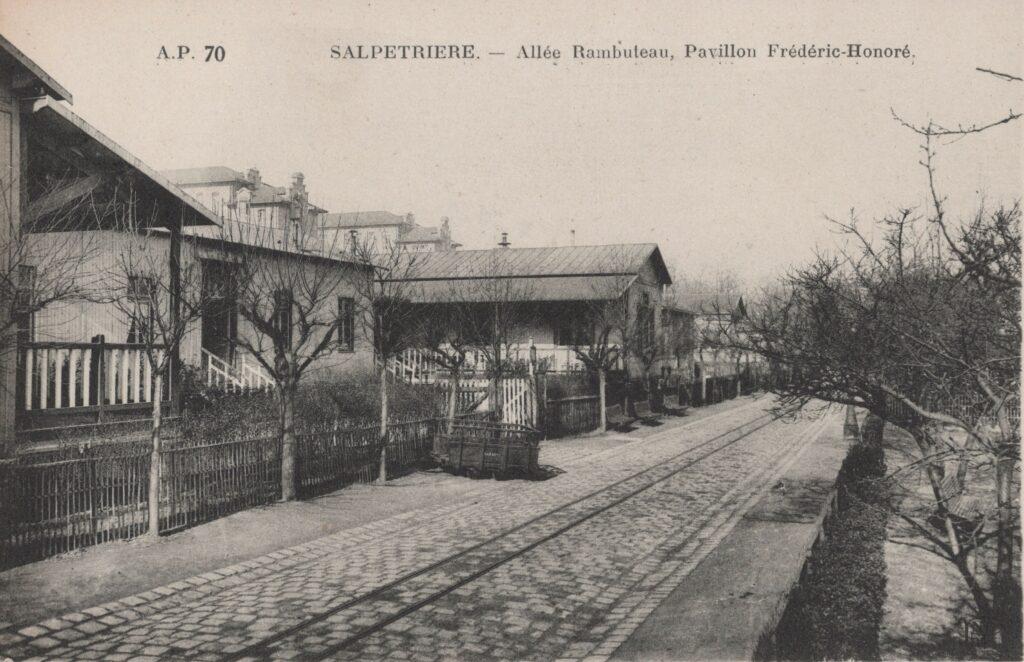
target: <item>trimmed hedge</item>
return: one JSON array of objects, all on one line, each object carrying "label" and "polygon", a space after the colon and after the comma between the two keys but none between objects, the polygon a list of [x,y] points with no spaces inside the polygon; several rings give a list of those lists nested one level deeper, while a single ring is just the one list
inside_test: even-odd
[{"label": "trimmed hedge", "polygon": [[841,469],[838,480],[839,498],[838,508],[825,525],[825,538],[814,550],[804,577],[795,590],[775,633],[775,651],[762,651],[759,657],[788,660],[879,659],[878,639],[886,587],[886,569],[884,557],[889,491],[882,479],[885,474],[884,452],[880,445],[860,442],[851,447]]}]

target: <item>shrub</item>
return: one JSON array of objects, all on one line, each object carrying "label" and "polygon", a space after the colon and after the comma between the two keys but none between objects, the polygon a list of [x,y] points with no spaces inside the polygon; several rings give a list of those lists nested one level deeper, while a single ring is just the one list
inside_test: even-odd
[{"label": "shrub", "polygon": [[[230,393],[206,386],[197,370],[183,371],[183,413],[181,419],[182,439],[198,442],[211,442],[232,438],[275,434],[279,423],[273,392]],[[296,398],[295,411],[296,428],[299,433],[335,426],[350,427],[379,423],[379,378],[369,370],[350,373],[334,374],[301,383]],[[413,385],[394,380],[389,386],[389,420],[398,421],[444,416],[446,396],[443,386],[427,385]]]},{"label": "shrub", "polygon": [[554,400],[576,396],[596,394],[598,389],[597,375],[585,372],[563,373],[559,374],[551,373],[545,375],[546,391],[548,400]]},{"label": "shrub", "polygon": [[[328,376],[300,387],[296,405],[296,417],[301,427],[314,428],[341,422],[343,427],[380,422],[379,376],[369,371],[357,372]],[[395,380],[389,384],[389,420],[396,421],[436,417],[444,415],[446,398],[445,388],[439,385],[411,384]]]},{"label": "shrub", "polygon": [[796,589],[776,631],[776,649],[771,656],[780,659],[878,659],[878,635],[885,597],[886,569],[884,558],[889,491],[882,480],[885,473],[884,452],[878,444],[858,443],[851,447],[840,471],[838,485],[840,499],[838,509],[826,523],[824,541],[815,549],[810,561],[810,570]]}]

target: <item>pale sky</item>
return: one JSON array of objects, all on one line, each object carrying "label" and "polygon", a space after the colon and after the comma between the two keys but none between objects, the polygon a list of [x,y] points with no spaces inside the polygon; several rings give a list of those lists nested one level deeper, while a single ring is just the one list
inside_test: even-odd
[{"label": "pale sky", "polygon": [[[456,238],[470,248],[491,247],[505,230],[516,247],[568,244],[571,224],[580,243],[658,242],[668,262],[691,274],[724,268],[752,283],[809,257],[815,246],[832,243],[823,215],[846,216],[852,207],[866,217],[925,202],[918,138],[892,121],[890,107],[918,123],[931,118],[947,124],[987,122],[1024,107],[1024,86],[975,72],[977,66],[1024,75],[1024,3],[758,2],[546,3],[414,2],[225,2],[161,3],[0,0],[0,31],[73,93],[75,111],[156,169],[212,165],[260,168],[265,181],[285,186],[292,171],[303,171],[315,202],[333,211],[377,210],[415,213],[419,223],[433,225],[449,215]],[[938,181],[953,213],[1021,198],[1023,122],[941,147]],[[472,62],[330,60],[332,44],[473,43],[482,57]],[[910,47],[913,60],[769,60],[768,44],[849,44]],[[675,62],[575,61],[568,57],[574,44],[603,49],[618,43],[673,49]],[[711,47],[726,43],[758,49],[757,59],[714,61],[683,58],[685,43]],[[559,47],[564,57],[557,63],[516,60],[521,44]],[[159,48],[190,44],[197,60],[158,61]],[[220,44],[227,55],[222,63],[202,63],[204,44]]]}]

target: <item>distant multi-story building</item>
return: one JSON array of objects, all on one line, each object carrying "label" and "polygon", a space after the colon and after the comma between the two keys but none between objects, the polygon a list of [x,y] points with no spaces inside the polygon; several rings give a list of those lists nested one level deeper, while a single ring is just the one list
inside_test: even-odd
[{"label": "distant multi-story building", "polygon": [[326,210],[310,202],[302,172],[293,173],[289,187],[274,186],[263,182],[258,168],[250,168],[245,175],[224,165],[163,171],[167,178],[211,210],[222,219],[246,225],[243,229],[247,234],[261,233],[280,248],[288,250],[320,250],[323,235],[319,232]]},{"label": "distant multi-story building", "polygon": [[417,224],[413,214],[400,215],[385,211],[356,212],[327,213],[323,219],[326,245],[333,246],[337,250],[351,251],[354,245],[374,247],[378,250],[384,250],[388,247],[397,247],[410,252],[438,252],[454,250],[462,245],[452,239],[448,217],[443,217],[439,226],[422,226]]}]

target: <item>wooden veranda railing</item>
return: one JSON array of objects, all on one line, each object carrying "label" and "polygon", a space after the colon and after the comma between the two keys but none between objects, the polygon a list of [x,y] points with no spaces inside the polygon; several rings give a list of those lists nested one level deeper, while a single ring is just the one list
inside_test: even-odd
[{"label": "wooden veranda railing", "polygon": [[[25,412],[40,411],[52,412],[61,410],[94,411],[106,408],[128,408],[150,406],[154,397],[167,398],[171,387],[169,378],[164,379],[162,394],[156,394],[153,370],[145,352],[145,344],[100,343],[28,342],[19,344],[18,359],[17,394],[18,409]],[[163,346],[156,346],[158,362],[166,350]]]}]

